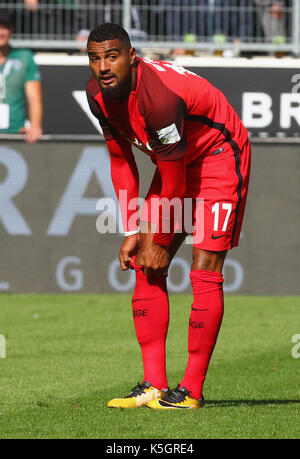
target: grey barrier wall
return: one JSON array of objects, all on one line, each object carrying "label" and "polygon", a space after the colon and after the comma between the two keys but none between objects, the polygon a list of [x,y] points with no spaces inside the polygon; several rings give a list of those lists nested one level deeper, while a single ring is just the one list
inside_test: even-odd
[{"label": "grey barrier wall", "polygon": [[[132,292],[134,281],[134,271],[122,273],[119,267],[117,257],[122,238],[121,234],[99,234],[96,229],[96,221],[102,210],[96,208],[98,199],[105,197],[115,197],[110,178],[109,156],[104,143],[101,139],[96,142],[74,142],[44,141],[32,146],[20,141],[1,140],[0,148],[0,290],[4,292],[76,292],[81,293]],[[299,294],[299,214],[300,204],[299,175],[300,165],[299,144],[277,143],[253,143],[252,174],[248,202],[240,246],[229,252],[224,269],[225,283],[225,292],[243,294]],[[192,245],[184,244],[180,249],[170,268],[168,281],[170,293],[190,292],[189,275],[192,252]],[[134,151],[142,178],[140,195],[144,197],[155,167],[140,151]]]}]

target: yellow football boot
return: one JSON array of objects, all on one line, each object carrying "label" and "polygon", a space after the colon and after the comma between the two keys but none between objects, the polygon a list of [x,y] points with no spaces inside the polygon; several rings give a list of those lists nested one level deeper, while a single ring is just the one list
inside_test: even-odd
[{"label": "yellow football boot", "polygon": [[142,384],[138,384],[133,388],[128,396],[121,398],[117,398],[113,399],[108,402],[107,406],[111,408],[119,408],[123,409],[132,408],[137,408],[143,406],[148,402],[156,399],[162,396],[163,392],[153,387],[149,382],[146,381]]},{"label": "yellow football boot", "polygon": [[204,399],[197,400],[189,396],[190,392],[184,387],[180,388],[178,385],[177,388],[168,392],[165,396],[163,393],[163,396],[154,400],[147,402],[146,406],[153,409],[161,409],[159,410],[168,409],[195,409],[203,407],[204,403]]}]

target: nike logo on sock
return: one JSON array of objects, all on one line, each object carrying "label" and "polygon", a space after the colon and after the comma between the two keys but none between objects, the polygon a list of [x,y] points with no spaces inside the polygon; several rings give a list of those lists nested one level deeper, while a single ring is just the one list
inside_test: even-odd
[{"label": "nike logo on sock", "polygon": [[207,311],[208,309],[209,308],[205,309],[200,309],[192,307],[191,309],[194,311]]}]

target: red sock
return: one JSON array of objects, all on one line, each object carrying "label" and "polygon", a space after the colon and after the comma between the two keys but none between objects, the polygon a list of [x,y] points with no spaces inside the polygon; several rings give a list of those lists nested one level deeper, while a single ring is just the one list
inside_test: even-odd
[{"label": "red sock", "polygon": [[144,370],[144,380],[149,382],[158,389],[168,388],[166,372],[166,349],[165,344],[167,335],[169,320],[169,306],[168,295],[165,277],[146,277],[142,268],[133,264],[136,272],[136,284],[132,302],[134,322],[137,338],[141,347]]},{"label": "red sock", "polygon": [[188,347],[189,355],[186,371],[180,386],[185,387],[190,391],[193,398],[198,399],[202,398],[202,390],[210,359],[214,349],[221,324],[223,315],[223,278],[222,274],[214,272],[202,270],[192,270],[190,275],[194,299],[192,306],[190,317],[189,326]]}]

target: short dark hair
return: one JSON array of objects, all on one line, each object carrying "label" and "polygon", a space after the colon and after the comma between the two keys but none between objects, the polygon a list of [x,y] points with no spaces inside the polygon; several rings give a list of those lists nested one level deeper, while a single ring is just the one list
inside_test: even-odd
[{"label": "short dark hair", "polygon": [[90,33],[88,38],[88,42],[93,41],[98,42],[102,42],[108,40],[118,39],[122,43],[126,45],[131,49],[131,43],[130,38],[128,34],[125,29],[118,24],[112,23],[105,23],[100,25],[95,26]]}]

